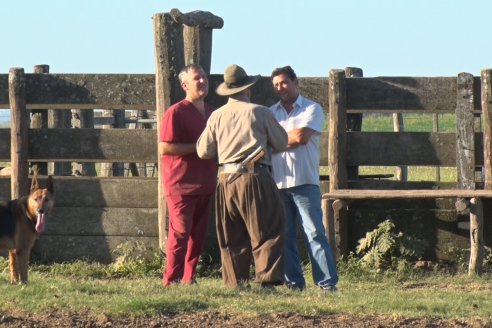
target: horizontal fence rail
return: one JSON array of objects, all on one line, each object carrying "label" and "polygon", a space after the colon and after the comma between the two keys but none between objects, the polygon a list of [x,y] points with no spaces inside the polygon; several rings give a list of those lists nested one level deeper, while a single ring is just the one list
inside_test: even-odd
[{"label": "horizontal fence rail", "polygon": [[[26,74],[27,109],[140,109],[155,110],[155,76],[151,74]],[[389,112],[453,112],[456,106],[457,81],[455,77],[376,77],[372,78],[347,78],[347,93],[352,94],[347,100],[347,112],[365,112],[385,110]],[[324,109],[328,111],[328,78],[305,77],[299,79],[299,83],[301,94],[321,104]],[[253,87],[252,101],[269,106],[277,100],[269,77],[263,77]],[[0,74],[0,108],[9,108],[8,85],[8,74]],[[474,100],[474,109],[481,109],[480,77],[475,77]],[[210,92],[207,101],[216,106],[221,106],[228,99]],[[223,80],[222,75],[213,74],[209,77],[210,83],[210,90],[214,90]]]}]

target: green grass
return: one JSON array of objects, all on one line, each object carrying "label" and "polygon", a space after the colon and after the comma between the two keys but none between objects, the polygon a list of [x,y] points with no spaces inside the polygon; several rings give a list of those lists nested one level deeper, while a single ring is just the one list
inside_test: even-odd
[{"label": "green grass", "polygon": [[327,294],[310,284],[305,292],[297,292],[281,287],[274,291],[265,291],[254,285],[249,289],[236,290],[225,288],[220,278],[201,276],[197,285],[189,286],[176,285],[169,288],[162,287],[160,273],[155,272],[117,278],[101,278],[99,268],[78,261],[73,269],[66,263],[62,269],[48,270],[46,266],[35,266],[31,268],[30,283],[24,286],[10,285],[7,280],[7,261],[0,261],[0,292],[2,299],[0,310],[6,312],[22,311],[34,314],[54,310],[78,311],[82,309],[87,310],[93,315],[104,314],[114,316],[136,316],[213,311],[230,314],[253,315],[272,313],[295,313],[303,315],[339,314],[366,314],[405,317],[437,317],[447,319],[464,319],[472,317],[492,321],[492,283],[490,275],[472,278],[462,274],[419,273],[401,274],[394,272],[380,273],[348,270],[342,266],[340,272],[339,292]]},{"label": "green grass", "polygon": [[[409,132],[429,132],[433,130],[435,115],[425,114],[403,114],[404,131]],[[362,130],[368,132],[379,131],[388,132],[393,131],[393,116],[390,114],[386,115],[364,115]],[[435,167],[416,167],[408,166],[408,181],[436,181],[437,174]],[[440,132],[455,132],[456,126],[455,116],[452,114],[437,114],[438,128]],[[359,174],[393,174],[395,180],[398,172],[398,167],[359,167]],[[439,172],[440,182],[457,182],[457,173],[455,167],[440,167]]]},{"label": "green grass", "polygon": [[[404,131],[409,132],[429,132],[433,131],[435,117],[431,114],[402,114],[403,118]],[[388,132],[393,131],[393,118],[392,114],[370,114],[364,116],[363,121],[362,130],[370,132],[379,131]],[[445,114],[437,114],[438,130],[440,132],[455,132],[456,124],[455,115],[449,113]]]}]

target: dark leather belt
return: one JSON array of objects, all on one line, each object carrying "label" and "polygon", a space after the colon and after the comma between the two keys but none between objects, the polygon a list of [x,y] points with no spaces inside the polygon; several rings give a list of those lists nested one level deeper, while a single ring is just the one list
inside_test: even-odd
[{"label": "dark leather belt", "polygon": [[240,163],[224,163],[219,166],[218,170],[219,174],[243,173],[256,173],[261,172],[265,170],[270,170],[270,166],[265,164],[254,164],[254,169],[253,171],[249,171],[247,167],[245,167]]}]

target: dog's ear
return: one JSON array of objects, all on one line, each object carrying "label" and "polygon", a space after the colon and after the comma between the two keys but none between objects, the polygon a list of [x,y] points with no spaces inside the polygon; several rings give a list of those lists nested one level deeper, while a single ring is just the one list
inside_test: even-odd
[{"label": "dog's ear", "polygon": [[31,192],[35,190],[39,189],[39,185],[37,179],[37,174],[34,174],[32,179],[31,188]]},{"label": "dog's ear", "polygon": [[46,190],[47,188],[49,192],[53,195],[54,195],[54,189],[53,180],[51,175],[48,175],[47,181],[46,184]]}]

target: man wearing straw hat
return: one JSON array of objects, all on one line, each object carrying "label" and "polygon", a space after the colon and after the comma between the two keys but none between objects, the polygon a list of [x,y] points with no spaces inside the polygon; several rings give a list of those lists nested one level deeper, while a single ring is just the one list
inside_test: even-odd
[{"label": "man wearing straw hat", "polygon": [[229,97],[228,102],[211,115],[203,132],[197,141],[197,152],[199,157],[203,159],[217,158],[219,165],[219,174],[216,192],[216,228],[221,255],[223,280],[226,286],[235,287],[248,284],[251,258],[255,266],[255,282],[265,287],[283,284],[283,209],[278,190],[271,176],[271,152],[283,151],[287,144],[287,134],[269,111],[267,107],[250,103],[251,87],[259,80],[260,76],[248,76],[242,67],[235,65],[230,65],[225,69],[224,82],[215,90],[218,95]]}]

